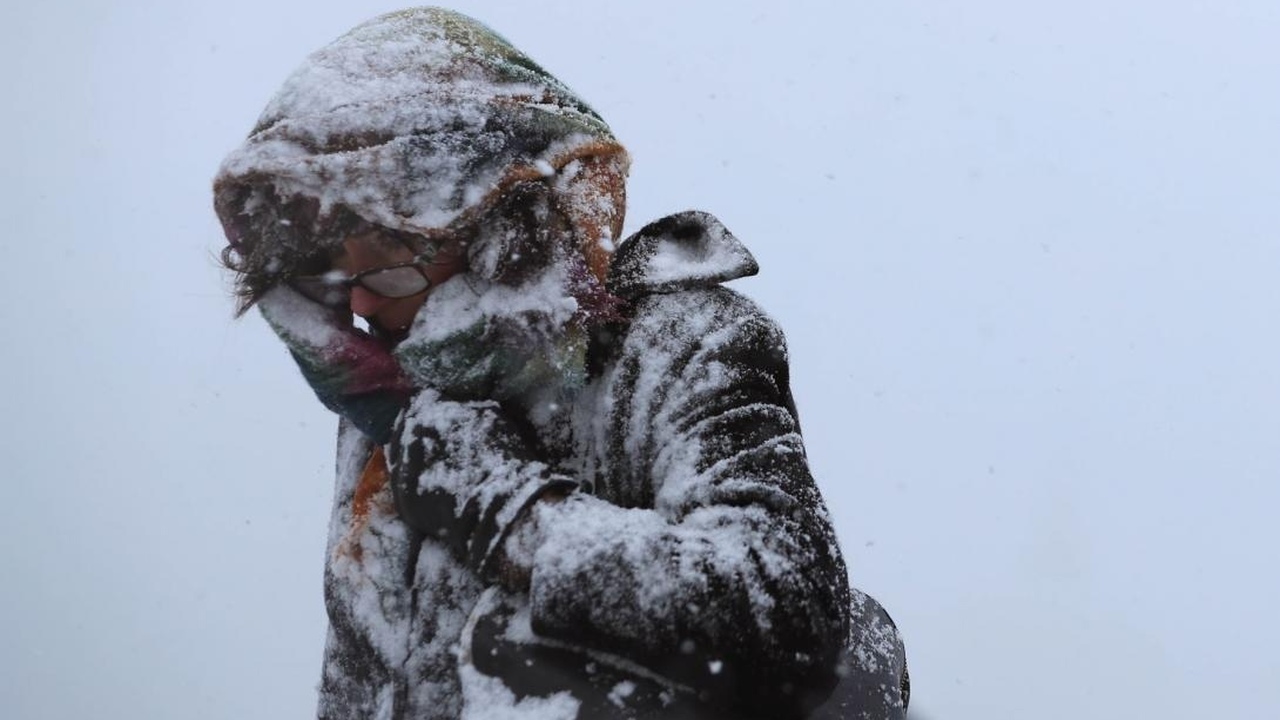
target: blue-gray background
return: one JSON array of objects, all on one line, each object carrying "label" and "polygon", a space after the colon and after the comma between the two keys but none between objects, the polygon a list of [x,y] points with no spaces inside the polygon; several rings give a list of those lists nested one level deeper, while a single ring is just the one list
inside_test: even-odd
[{"label": "blue-gray background", "polygon": [[[773,312],[790,335],[794,382],[814,470],[835,514],[855,581],[887,604],[906,635],[919,710],[936,720],[1266,717],[1280,709],[1280,582],[1277,577],[1280,435],[1280,7],[1273,0],[998,2],[505,2],[455,4],[494,26],[593,102],[634,154],[629,227],[688,206],[714,211],[760,258],[763,274],[737,285]],[[321,579],[334,427],[258,317],[236,322],[214,257],[222,239],[210,209],[209,179],[281,81],[308,52],[392,3],[229,1],[196,4],[142,1],[11,3],[0,13],[3,297],[0,553],[0,712],[5,718],[269,719],[311,716],[324,628]]]}]

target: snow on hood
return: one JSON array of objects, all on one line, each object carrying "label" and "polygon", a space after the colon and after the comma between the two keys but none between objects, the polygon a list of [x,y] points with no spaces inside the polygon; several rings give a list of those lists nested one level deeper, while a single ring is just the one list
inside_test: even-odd
[{"label": "snow on hood", "polygon": [[[473,232],[468,272],[432,292],[395,356],[416,386],[437,388],[457,396],[513,397],[539,386],[580,384],[588,327],[611,316],[619,298],[719,282],[755,272],[755,261],[715,219],[703,213],[681,213],[651,224],[620,247],[606,290],[601,279],[614,239],[602,220],[599,236],[583,237],[550,224],[531,223],[525,214],[562,202],[604,219],[617,198],[592,178],[591,161],[605,160],[625,178],[626,154],[601,118],[565,86],[487,27],[458,13],[437,8],[417,8],[387,14],[360,25],[312,55],[285,81],[243,144],[225,159],[214,182],[215,208],[247,273],[267,277],[266,286],[286,279],[344,238],[343,221],[326,221],[347,216],[392,229],[425,235]],[[338,338],[315,355],[346,363],[346,338]],[[287,343],[295,311],[268,318]],[[311,375],[347,377],[342,368],[323,367]],[[606,248],[604,258],[590,258],[592,248]]]},{"label": "snow on hood", "polygon": [[[340,205],[370,223],[426,235],[478,214],[512,182],[546,176],[582,156],[626,156],[603,120],[568,88],[494,32],[471,18],[441,8],[415,8],[383,15],[361,25],[310,56],[283,84],[242,146],[226,157],[215,179],[215,206],[231,238],[258,230],[250,218],[264,208],[302,197],[317,202],[320,215]],[[335,238],[295,237],[296,247],[278,247],[281,255],[318,250],[314,243],[334,243]],[[257,232],[280,245],[285,235]]]}]

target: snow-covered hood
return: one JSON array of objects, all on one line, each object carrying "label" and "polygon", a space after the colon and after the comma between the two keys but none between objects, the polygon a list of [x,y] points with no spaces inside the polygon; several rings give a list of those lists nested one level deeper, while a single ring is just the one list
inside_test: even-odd
[{"label": "snow-covered hood", "polygon": [[[561,83],[483,24],[446,9],[418,8],[388,14],[362,24],[306,59],[270,102],[247,140],[224,160],[215,181],[215,205],[231,243],[249,272],[279,283],[344,238],[323,220],[330,210],[349,211],[368,223],[423,235],[480,229],[469,249],[469,270],[432,292],[395,356],[415,387],[432,387],[457,397],[515,397],[541,386],[573,386],[580,381],[591,326],[616,318],[617,299],[726,280],[756,271],[754,261],[717,221],[703,213],[682,213],[651,224],[622,245],[605,291],[604,263],[587,257],[591,249],[612,248],[611,236],[589,237],[528,221],[525,211],[545,207],[554,187],[557,201],[597,208],[617,199],[595,195],[583,164],[600,159],[626,167],[626,154],[599,116]],[[357,356],[346,349],[365,340],[344,336],[303,353],[314,358],[308,380],[350,377]],[[269,315],[269,320],[298,356],[294,306]],[[317,390],[337,412],[350,405],[347,382],[336,401],[324,387]],[[521,257],[521,268],[507,273],[504,262]]]},{"label": "snow-covered hood", "polygon": [[[471,18],[440,8],[414,8],[384,15],[363,24],[311,55],[291,76],[268,105],[245,143],[225,159],[215,179],[215,205],[229,232],[263,206],[302,197],[318,202],[320,214],[339,205],[378,225],[426,235],[479,213],[515,181],[546,176],[583,155],[624,155],[603,119],[566,87],[496,33]],[[278,248],[283,254],[318,250],[312,247]],[[298,238],[298,242],[332,242],[332,238]]]}]

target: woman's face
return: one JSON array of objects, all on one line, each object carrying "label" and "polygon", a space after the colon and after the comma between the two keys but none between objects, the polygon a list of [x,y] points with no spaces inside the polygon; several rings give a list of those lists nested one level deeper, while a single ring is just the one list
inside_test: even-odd
[{"label": "woman's face", "polygon": [[[363,318],[373,327],[385,335],[396,338],[402,336],[408,329],[431,290],[463,270],[465,263],[462,250],[455,242],[443,247],[435,256],[431,263],[422,266],[421,270],[430,281],[430,286],[421,293],[403,298],[385,298],[359,285],[351,288],[350,307],[352,313]],[[349,276],[370,270],[408,262],[414,260],[414,253],[396,240],[383,236],[379,230],[374,229],[348,236],[333,261],[333,268]]]}]

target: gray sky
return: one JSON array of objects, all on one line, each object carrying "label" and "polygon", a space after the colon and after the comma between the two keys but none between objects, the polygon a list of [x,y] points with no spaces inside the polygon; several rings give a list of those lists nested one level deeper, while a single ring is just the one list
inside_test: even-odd
[{"label": "gray sky", "polygon": [[[790,337],[794,385],[815,473],[835,516],[856,583],[886,604],[905,634],[918,708],[937,720],[1261,717],[1280,709],[1276,507],[1280,506],[1280,132],[1280,6],[1271,0],[1022,3],[997,1],[632,3],[491,1],[452,4],[492,25],[594,104],[634,155],[629,227],[690,206],[715,212],[761,260],[762,276],[735,284],[775,314]],[[0,224],[8,267],[0,309],[9,334],[0,347],[6,413],[0,447],[8,491],[0,509],[0,704],[9,718],[262,719],[311,716],[324,630],[321,578],[335,427],[259,317],[235,321],[214,256],[223,241],[210,207],[209,180],[286,75],[306,54],[361,21],[398,4],[333,2],[138,2],[26,3],[0,11],[6,162],[0,165]]]}]

